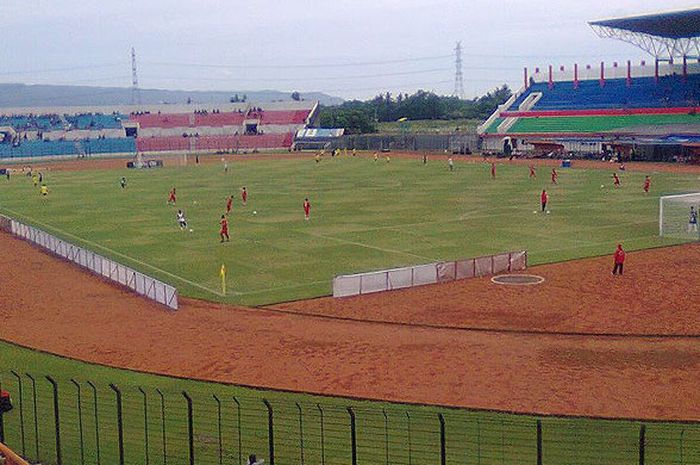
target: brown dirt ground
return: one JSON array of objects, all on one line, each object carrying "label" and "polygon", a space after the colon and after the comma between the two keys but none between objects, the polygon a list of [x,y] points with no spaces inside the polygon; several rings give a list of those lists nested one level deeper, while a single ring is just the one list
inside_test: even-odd
[{"label": "brown dirt ground", "polygon": [[526,272],[546,278],[542,284],[531,286],[494,285],[488,277],[367,295],[336,299],[332,297],[274,305],[270,308],[293,312],[357,320],[376,321],[480,330],[609,335],[679,335],[700,337],[700,307],[693,289],[700,289],[700,274],[696,272],[700,260],[700,245],[647,250],[628,255],[625,277],[611,277],[612,258],[604,257],[533,267]]},{"label": "brown dirt ground", "polygon": [[[117,367],[164,374],[306,392],[531,413],[612,417],[700,420],[700,338],[605,337],[470,331],[403,326],[377,322],[357,322],[221,305],[184,299],[179,312],[172,312],[111,285],[6,234],[0,232],[0,338],[58,354]],[[591,286],[601,285],[604,295],[618,294],[620,302],[634,303],[641,286],[634,283],[647,259],[663,251],[630,254],[629,275],[614,282],[606,274],[605,261],[579,262],[583,269],[600,273],[600,277],[581,280],[583,272],[570,277],[574,285],[581,285],[580,294],[599,302]],[[607,327],[636,328],[658,325],[652,311],[635,317],[628,307],[595,313]],[[687,275],[697,272],[697,247],[668,250],[669,256],[682,255],[688,260],[679,260],[674,271],[693,290]],[[535,315],[532,324],[560,328],[576,324]],[[680,301],[676,303],[688,326],[683,332],[693,332],[698,324]],[[558,285],[525,292],[552,294],[552,301],[562,292],[574,292]],[[542,266],[542,273],[554,281],[551,270]],[[582,317],[582,309],[574,309],[574,320]],[[621,315],[636,321],[629,324],[621,322]],[[559,319],[570,310],[559,308]],[[555,312],[553,304],[542,312]],[[507,319],[499,316],[490,325]],[[579,324],[589,328],[593,320]],[[528,326],[522,320],[511,325]]]}]

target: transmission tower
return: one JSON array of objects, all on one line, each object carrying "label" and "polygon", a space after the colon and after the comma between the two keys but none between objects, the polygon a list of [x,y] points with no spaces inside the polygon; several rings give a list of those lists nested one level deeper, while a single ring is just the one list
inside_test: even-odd
[{"label": "transmission tower", "polygon": [[456,45],[454,52],[455,52],[455,64],[456,68],[455,77],[455,83],[454,96],[460,99],[464,99],[465,97],[463,80],[462,63],[462,46],[460,40]]},{"label": "transmission tower", "polygon": [[132,76],[132,92],[131,101],[132,105],[141,105],[141,98],[138,83],[136,55],[134,46],[131,49]]}]

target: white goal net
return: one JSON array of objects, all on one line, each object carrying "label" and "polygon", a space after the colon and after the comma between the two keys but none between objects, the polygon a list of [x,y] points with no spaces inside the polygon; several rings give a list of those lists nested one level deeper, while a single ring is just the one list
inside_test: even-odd
[{"label": "white goal net", "polygon": [[700,240],[700,233],[698,230],[698,224],[700,221],[700,213],[697,212],[700,207],[700,193],[689,193],[691,194],[674,195],[664,196],[660,197],[659,218],[659,236],[692,240]]}]

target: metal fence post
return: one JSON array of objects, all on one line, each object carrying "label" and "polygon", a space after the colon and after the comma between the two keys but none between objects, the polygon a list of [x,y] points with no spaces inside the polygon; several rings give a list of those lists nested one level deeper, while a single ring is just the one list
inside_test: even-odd
[{"label": "metal fence post", "polygon": [[299,429],[300,433],[299,437],[300,445],[300,457],[301,465],[305,465],[304,448],[303,424],[303,413],[301,405],[297,402],[295,402],[297,408],[299,413]]},{"label": "metal fence post", "polygon": [[26,448],[25,427],[24,422],[23,399],[23,388],[22,377],[18,373],[11,369],[10,373],[17,379],[18,385],[18,405],[20,425],[21,447],[22,452],[22,456],[26,456]]},{"label": "metal fence post", "polygon": [[234,395],[233,399],[236,404],[237,408],[237,428],[238,450],[238,459],[239,457],[238,464],[243,465],[242,452],[242,443],[241,420],[241,407],[240,403]]},{"label": "metal fence post", "polygon": [[92,388],[94,401],[93,405],[94,409],[95,435],[96,453],[97,465],[101,465],[101,457],[100,440],[99,427],[98,404],[98,400],[97,389],[95,385],[90,381],[85,382]]},{"label": "metal fence post", "polygon": [[182,394],[186,400],[187,404],[187,413],[188,433],[189,465],[195,465],[194,442],[193,419],[193,404],[192,399],[186,391],[182,391]]},{"label": "metal fence post", "polygon": [[537,437],[537,465],[542,465],[543,454],[542,441],[542,425],[541,420],[538,419],[536,423]]},{"label": "metal fence post", "polygon": [[39,451],[39,433],[38,420],[37,399],[36,380],[30,373],[26,373],[26,376],[31,380],[32,386],[33,412],[33,416],[35,437],[35,455],[37,462],[40,458]]},{"label": "metal fence post", "polygon": [[273,410],[271,405],[267,399],[263,399],[263,403],[264,403],[268,411],[268,441],[269,457],[270,465],[274,465],[274,415]]},{"label": "metal fence post", "polygon": [[640,427],[639,436],[639,465],[644,465],[645,463],[645,431],[646,429],[644,424],[643,423]]},{"label": "metal fence post", "polygon": [[71,378],[70,380],[72,384],[73,383],[77,390],[77,401],[78,421],[79,433],[80,449],[81,465],[83,465],[85,461],[84,458],[84,437],[82,416],[81,393],[81,386],[76,380]]},{"label": "metal fence post", "polygon": [[385,443],[385,465],[389,465],[389,441],[388,420],[388,416],[385,409],[383,408],[382,407],[382,411],[384,419],[384,423]]},{"label": "metal fence post", "polygon": [[357,445],[356,440],[357,442],[356,431],[356,417],[352,407],[347,407],[347,410],[350,416],[351,440],[351,455],[352,465],[357,465]]},{"label": "metal fence post", "polygon": [[325,439],[324,434],[325,436],[324,427],[324,413],[322,408],[320,404],[317,404],[317,407],[320,413],[320,435],[321,457],[321,465],[325,465]]},{"label": "metal fence post", "polygon": [[218,447],[219,465],[222,465],[223,461],[223,454],[222,431],[222,416],[221,401],[214,393],[213,397],[217,404],[217,425]]},{"label": "metal fence post", "polygon": [[166,437],[165,414],[165,409],[164,396],[160,389],[155,389],[160,398],[161,412],[161,420],[162,442],[163,465],[167,465],[167,454]]},{"label": "metal fence post", "polygon": [[116,395],[117,411],[117,421],[118,439],[119,461],[119,465],[124,465],[124,447],[123,424],[122,399],[122,394],[118,387],[113,384],[109,384],[109,387],[114,391]]},{"label": "metal fence post", "polygon": [[148,420],[148,414],[147,393],[143,388],[139,386],[138,389],[143,396],[144,421],[144,445],[145,461],[145,465],[149,465],[149,443]]},{"label": "metal fence post", "polygon": [[406,412],[407,422],[407,428],[408,450],[408,461],[409,465],[412,465],[412,447],[411,426],[411,418],[410,414],[407,410]]},{"label": "metal fence post", "polygon": [[446,465],[446,438],[445,425],[445,421],[444,417],[442,413],[438,413],[438,417],[440,425],[440,451],[441,465]]},{"label": "metal fence post", "polygon": [[60,432],[59,400],[58,397],[58,385],[56,381],[50,376],[46,376],[46,378],[51,384],[53,388],[53,403],[55,426],[56,455],[56,461],[57,465],[62,465],[61,441]]}]

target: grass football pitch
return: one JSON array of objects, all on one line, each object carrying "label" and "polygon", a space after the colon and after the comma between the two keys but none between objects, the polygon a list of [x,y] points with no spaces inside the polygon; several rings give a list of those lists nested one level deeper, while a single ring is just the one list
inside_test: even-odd
[{"label": "grass football pitch", "polygon": [[[623,188],[613,189],[610,171],[560,169],[559,185],[551,185],[548,168],[540,168],[537,179],[529,179],[527,167],[499,165],[495,181],[490,179],[488,164],[456,163],[454,172],[448,172],[445,157],[432,156],[425,167],[421,161],[395,158],[390,161],[327,156],[318,164],[311,159],[285,160],[241,160],[230,163],[226,173],[221,164],[143,170],[56,172],[43,172],[50,194],[42,198],[29,179],[19,175],[0,183],[0,211],[175,285],[183,295],[211,300],[257,305],[330,294],[332,278],[337,275],[527,249],[531,265],[611,253],[619,241],[629,250],[666,245],[678,242],[658,237],[658,195],[697,190],[697,175],[653,174],[652,193],[645,195],[641,189],[645,172],[621,174]],[[231,242],[220,244],[218,223],[228,195],[235,195],[230,220]],[[539,214],[539,195],[544,187],[550,194],[549,214]],[[189,221],[189,229],[181,232],[174,217],[178,208],[183,209]],[[311,221],[304,221],[302,202],[307,196],[312,204]],[[223,296],[219,271],[223,263],[227,269],[227,292]],[[171,187],[177,187],[177,207],[165,204]],[[242,207],[239,192],[243,185],[249,190],[248,206]],[[119,188],[120,176],[127,176],[127,189]]]}]

